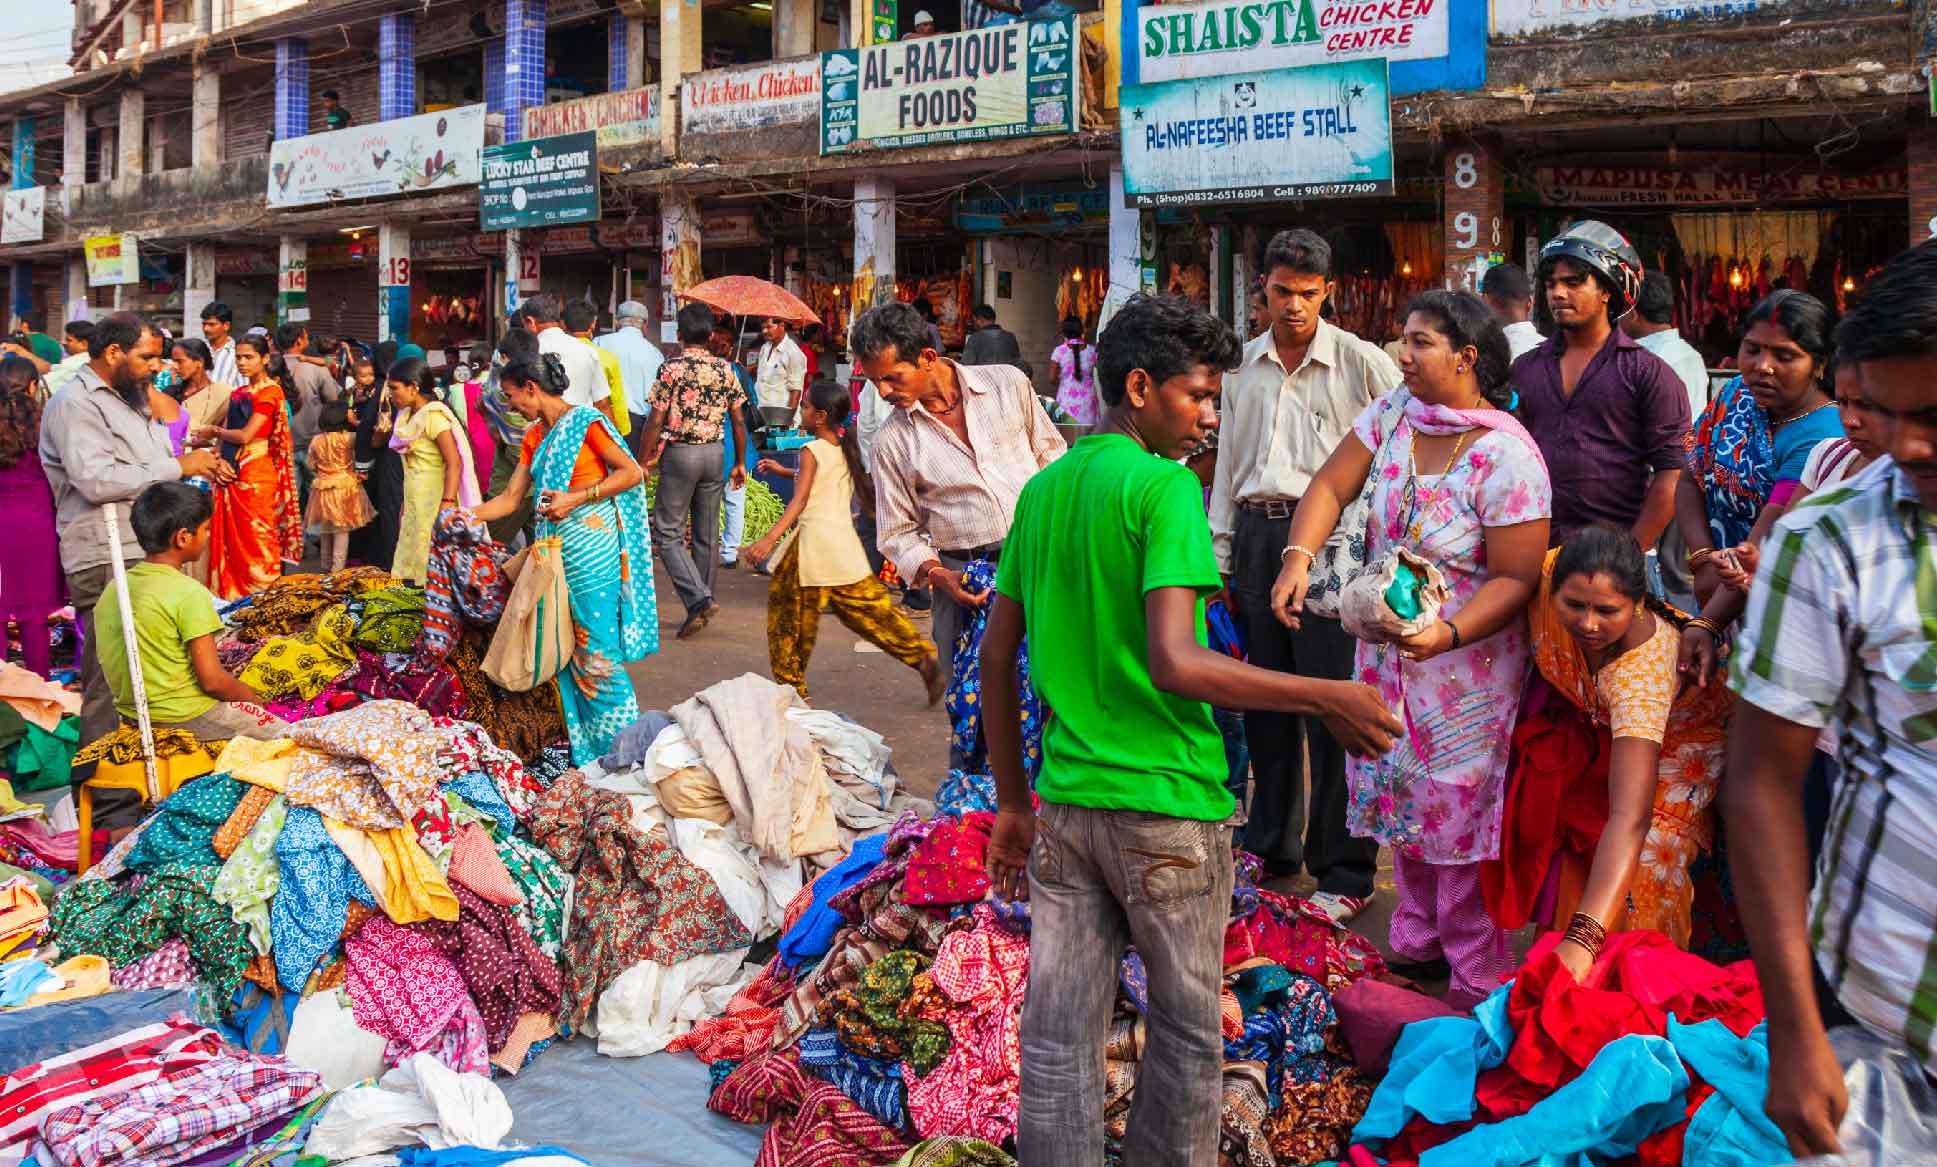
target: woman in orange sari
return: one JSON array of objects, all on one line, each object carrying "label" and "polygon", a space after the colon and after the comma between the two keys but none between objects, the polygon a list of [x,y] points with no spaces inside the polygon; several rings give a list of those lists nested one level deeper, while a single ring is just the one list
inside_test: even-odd
[{"label": "woman in orange sari", "polygon": [[222,442],[223,455],[237,467],[236,480],[215,490],[208,586],[223,600],[236,599],[261,589],[282,575],[284,563],[300,563],[303,550],[303,531],[294,476],[293,450],[286,402],[288,389],[262,337],[236,337],[236,362],[243,384],[232,392],[226,424],[202,426],[194,433],[197,440]]},{"label": "woman in orange sari", "polygon": [[1685,949],[1690,943],[1693,891],[1688,868],[1714,839],[1711,807],[1722,772],[1728,693],[1718,670],[1703,684],[1684,682],[1677,665],[1681,631],[1676,612],[1646,602],[1644,555],[1628,531],[1600,524],[1580,530],[1548,558],[1530,616],[1536,666],[1549,687],[1588,718],[1607,749],[1607,821],[1591,854],[1561,849],[1554,922],[1570,924],[1558,956],[1579,975],[1584,975],[1595,954],[1577,939],[1577,912],[1606,932],[1636,929],[1659,930]]}]

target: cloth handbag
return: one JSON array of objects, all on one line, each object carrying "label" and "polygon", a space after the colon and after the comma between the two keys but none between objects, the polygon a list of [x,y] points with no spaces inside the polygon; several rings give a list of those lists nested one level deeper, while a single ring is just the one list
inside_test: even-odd
[{"label": "cloth handbag", "polygon": [[[1340,596],[1340,619],[1345,630],[1355,638],[1374,643],[1400,641],[1434,626],[1451,592],[1438,568],[1408,549],[1399,546],[1347,583]],[[1403,605],[1410,613],[1394,607],[1394,596],[1405,592],[1409,601]],[[1415,593],[1402,577],[1402,566],[1409,570],[1417,585]]]},{"label": "cloth handbag", "polygon": [[506,563],[504,573],[515,581],[482,665],[483,674],[509,691],[526,692],[555,677],[570,662],[575,634],[559,536],[542,536]]},{"label": "cloth handbag", "polygon": [[1320,548],[1310,567],[1304,609],[1317,615],[1334,619],[1341,618],[1341,595],[1348,584],[1365,571],[1372,495],[1376,479],[1372,473],[1368,473],[1364,484],[1357,496],[1343,508],[1332,534]]}]

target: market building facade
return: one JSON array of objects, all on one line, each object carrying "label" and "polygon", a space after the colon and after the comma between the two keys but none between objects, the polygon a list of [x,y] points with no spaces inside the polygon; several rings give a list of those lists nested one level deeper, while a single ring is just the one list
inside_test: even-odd
[{"label": "market building facade", "polygon": [[0,132],[13,142],[0,262],[10,267],[9,315],[38,325],[129,306],[193,334],[202,305],[219,298],[247,325],[295,318],[332,337],[411,339],[437,354],[494,337],[521,297],[541,288],[612,307],[628,297],[653,306],[664,340],[683,288],[723,273],[771,277],[814,304],[835,347],[854,309],[889,297],[928,300],[947,344],[961,344],[973,305],[992,304],[1044,384],[1060,320],[1098,321],[1139,288],[1189,294],[1240,325],[1260,246],[1280,226],[1309,225],[1331,238],[1340,261],[1339,323],[1383,342],[1413,291],[1472,284],[1492,262],[1527,262],[1540,241],[1584,215],[1610,220],[1681,287],[1684,334],[1719,358],[1740,315],[1769,286],[1804,286],[1840,304],[1885,257],[1937,227],[1937,137],[1930,71],[1937,19],[1929,2],[1778,0],[1669,6],[1652,0],[1207,0],[1021,5],[846,0],[685,4],[672,0],[163,0],[77,0],[73,78],[0,96]]}]

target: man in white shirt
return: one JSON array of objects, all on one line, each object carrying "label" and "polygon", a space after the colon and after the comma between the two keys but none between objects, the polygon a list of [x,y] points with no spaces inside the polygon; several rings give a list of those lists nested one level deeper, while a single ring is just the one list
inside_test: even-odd
[{"label": "man in white shirt", "polygon": [[216,301],[206,305],[201,314],[202,329],[213,359],[207,372],[212,381],[235,388],[241,379],[237,367],[235,347],[231,333],[233,317],[230,307],[224,302]]},{"label": "man in white shirt", "polygon": [[1498,264],[1490,268],[1483,277],[1480,286],[1480,293],[1502,325],[1514,360],[1541,344],[1545,339],[1530,319],[1532,308],[1532,287],[1528,276],[1520,267],[1510,264]]},{"label": "man in white shirt", "polygon": [[567,373],[568,385],[564,398],[572,406],[593,405],[608,416],[612,416],[610,390],[598,352],[591,344],[573,336],[563,328],[563,307],[559,298],[549,293],[537,293],[525,302],[527,325],[537,336],[540,352],[558,355]]},{"label": "man in white shirt", "polygon": [[764,341],[757,360],[756,393],[759,407],[768,427],[778,429],[790,426],[805,387],[807,364],[805,354],[791,337],[784,321],[769,319],[763,327]]},{"label": "man in white shirt", "polygon": [[44,377],[45,388],[49,396],[56,392],[77,376],[81,368],[90,362],[89,345],[95,330],[95,324],[90,320],[82,319],[69,322],[65,327],[62,342],[65,358],[49,370]]},{"label": "man in white shirt", "polygon": [[1706,363],[1700,352],[1682,338],[1674,324],[1675,292],[1672,280],[1663,272],[1655,271],[1644,275],[1633,311],[1620,321],[1622,329],[1634,340],[1663,359],[1688,389],[1691,419],[1698,421],[1709,404],[1709,380]]},{"label": "man in white shirt", "polygon": [[[1209,512],[1214,550],[1253,664],[1307,677],[1343,680],[1351,675],[1356,643],[1337,621],[1306,613],[1297,631],[1288,630],[1270,611],[1270,593],[1281,566],[1297,501],[1366,405],[1402,383],[1398,367],[1379,347],[1323,321],[1320,310],[1334,290],[1331,247],[1312,230],[1281,231],[1269,244],[1262,265],[1270,328],[1245,346],[1243,364],[1224,377],[1220,438]],[[1341,923],[1362,911],[1373,893],[1378,844],[1348,833],[1344,750],[1319,718],[1277,713],[1246,713],[1245,726],[1256,781],[1243,846],[1262,857],[1275,876],[1307,868],[1320,884],[1312,900]]]},{"label": "man in white shirt", "polygon": [[642,334],[649,314],[644,304],[633,299],[620,304],[616,312],[616,330],[598,338],[593,342],[597,347],[612,354],[618,359],[631,423],[629,436],[635,445],[633,451],[635,459],[643,456],[636,443],[643,435],[646,417],[633,406],[648,403],[650,392],[664,359],[662,351]]}]

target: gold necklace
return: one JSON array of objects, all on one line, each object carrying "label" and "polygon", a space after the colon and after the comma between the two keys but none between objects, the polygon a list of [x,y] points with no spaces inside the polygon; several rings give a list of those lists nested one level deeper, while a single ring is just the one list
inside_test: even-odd
[{"label": "gold necklace", "polygon": [[1831,399],[1820,403],[1813,407],[1806,409],[1780,421],[1772,420],[1770,426],[1772,431],[1780,428],[1831,406],[1836,403]]},{"label": "gold necklace", "polygon": [[[1416,457],[1417,447],[1417,434],[1409,451],[1408,489],[1412,494],[1408,525],[1409,531],[1416,545],[1422,541],[1422,523],[1419,513],[1421,501],[1438,501],[1438,495],[1429,500],[1421,500],[1422,491],[1418,484],[1418,473]],[[1467,440],[1474,431],[1469,429],[1460,433],[1447,463],[1440,476],[1442,490],[1445,477],[1451,473]]]}]

